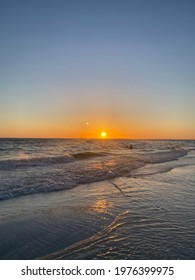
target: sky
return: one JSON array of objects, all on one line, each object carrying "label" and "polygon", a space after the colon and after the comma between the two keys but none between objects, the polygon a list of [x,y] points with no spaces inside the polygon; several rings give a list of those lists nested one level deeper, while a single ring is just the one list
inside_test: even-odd
[{"label": "sky", "polygon": [[174,0],[73,0],[7,0],[0,3],[0,137],[28,137],[99,138],[102,131],[107,132],[107,138],[150,139],[195,139],[195,31],[195,2],[191,0],[186,1]]}]

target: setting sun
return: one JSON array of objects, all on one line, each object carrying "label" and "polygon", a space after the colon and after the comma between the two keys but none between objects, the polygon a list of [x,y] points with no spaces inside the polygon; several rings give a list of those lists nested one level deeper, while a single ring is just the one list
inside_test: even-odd
[{"label": "setting sun", "polygon": [[101,132],[101,137],[104,138],[107,136],[107,133],[104,131]]}]

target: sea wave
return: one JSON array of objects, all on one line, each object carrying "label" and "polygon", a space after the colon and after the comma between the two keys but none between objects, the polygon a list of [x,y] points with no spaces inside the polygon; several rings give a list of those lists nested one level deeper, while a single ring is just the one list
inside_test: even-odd
[{"label": "sea wave", "polygon": [[84,152],[74,153],[70,155],[72,156],[76,159],[85,159],[97,157],[106,156],[107,154],[108,153],[99,152],[95,152],[85,151],[87,152]]},{"label": "sea wave", "polygon": [[13,159],[1,160],[0,163],[0,170],[4,170],[16,168],[21,167],[27,167],[47,165],[52,164],[67,163],[72,162],[76,160],[83,160],[98,157],[106,156],[109,153],[98,152],[94,152],[87,151],[83,152],[68,154],[57,156],[38,157],[34,157],[30,158],[26,155],[25,158]]},{"label": "sea wave", "polygon": [[187,150],[185,149],[181,149],[173,148],[168,151],[160,151],[153,153],[151,153],[140,155],[141,159],[147,163],[159,163],[171,161],[176,160],[179,158],[184,156],[187,155]]},{"label": "sea wave", "polygon": [[11,169],[19,167],[33,166],[37,166],[46,165],[57,163],[66,163],[74,161],[74,157],[70,155],[64,155],[62,156],[51,156],[45,157],[29,158],[15,159],[1,160],[0,163],[0,170],[4,170]]},{"label": "sea wave", "polygon": [[[36,193],[56,191],[69,189],[77,186],[80,184],[84,184],[113,179],[119,177],[130,177],[134,176],[138,177],[156,172],[156,173],[167,172],[173,168],[174,168],[174,164],[171,166],[156,167],[156,164],[176,160],[181,157],[187,155],[187,151],[183,149],[172,149],[169,151],[160,151],[148,154],[141,153],[123,154],[119,155],[91,152],[85,152],[55,157],[36,158],[17,160],[0,161],[0,169],[3,170],[3,175],[0,182],[0,200],[3,200],[19,196],[32,194]],[[142,168],[148,164],[154,166],[150,167],[148,171]],[[22,168],[17,169],[13,167],[29,167],[29,170]],[[138,172],[134,173],[136,169]],[[32,167],[37,166],[37,168]]]}]

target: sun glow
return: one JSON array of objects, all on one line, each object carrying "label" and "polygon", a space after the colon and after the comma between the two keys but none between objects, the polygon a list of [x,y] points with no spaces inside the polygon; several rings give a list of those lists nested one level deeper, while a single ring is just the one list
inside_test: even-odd
[{"label": "sun glow", "polygon": [[101,132],[101,137],[104,138],[107,136],[107,133],[104,131]]}]

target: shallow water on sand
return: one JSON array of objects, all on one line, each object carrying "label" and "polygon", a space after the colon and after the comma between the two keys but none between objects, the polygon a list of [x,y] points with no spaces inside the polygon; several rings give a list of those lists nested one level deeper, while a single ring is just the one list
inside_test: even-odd
[{"label": "shallow water on sand", "polygon": [[81,185],[71,190],[41,194],[37,194],[1,201],[0,208],[0,230],[1,234],[0,259],[31,259],[35,258],[52,259],[195,259],[195,155],[193,151],[178,160],[156,164],[148,164],[133,171],[131,178],[122,177],[89,184]]}]

